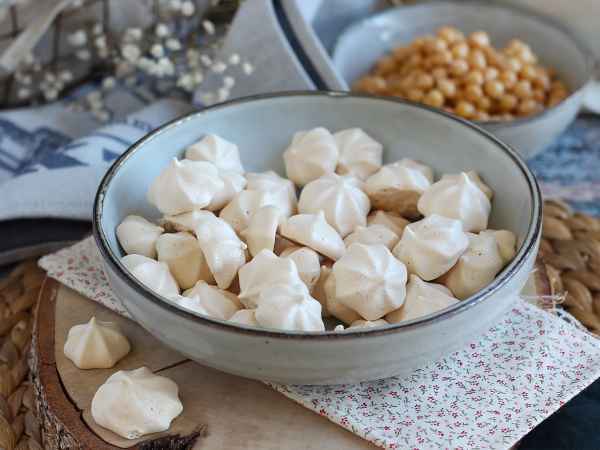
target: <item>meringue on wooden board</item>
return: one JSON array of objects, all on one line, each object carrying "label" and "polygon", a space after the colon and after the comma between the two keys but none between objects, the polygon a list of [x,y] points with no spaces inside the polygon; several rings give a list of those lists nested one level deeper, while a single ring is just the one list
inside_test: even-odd
[{"label": "meringue on wooden board", "polygon": [[386,149],[375,137],[358,127],[335,130],[317,127],[295,133],[282,153],[287,179],[272,171],[245,173],[242,162],[243,149],[219,136],[208,134],[185,150],[185,159],[173,159],[156,178],[148,190],[148,199],[163,216],[158,225],[140,216],[130,215],[116,228],[117,237],[127,255],[121,260],[134,276],[156,293],[192,312],[246,326],[310,332],[324,330],[324,316],[332,329],[341,322],[351,328],[367,328],[415,319],[438,311],[485,288],[516,255],[516,237],[511,231],[487,229],[495,193],[475,171],[465,168],[463,172],[437,175],[427,163],[408,158],[383,163]]}]

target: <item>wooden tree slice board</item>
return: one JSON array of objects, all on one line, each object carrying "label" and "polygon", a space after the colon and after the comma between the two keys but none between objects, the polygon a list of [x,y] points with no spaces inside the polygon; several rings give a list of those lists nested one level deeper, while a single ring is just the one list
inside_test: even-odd
[{"label": "wooden tree slice board", "polygon": [[[215,371],[188,360],[160,343],[136,324],[48,278],[42,289],[35,330],[32,362],[34,380],[39,398],[41,420],[47,448],[73,449],[166,448],[123,439],[94,423],[89,410],[93,395],[106,378],[117,370],[137,368],[144,365],[178,383],[184,408],[184,413],[173,422],[169,434],[187,435],[201,426],[206,426],[206,434],[198,439],[193,449],[227,450],[240,449],[282,450],[315,449],[375,449],[373,445],[288,399],[261,383]],[[76,368],[63,354],[63,346],[70,326],[88,321],[93,314],[99,319],[118,322],[131,341],[133,351],[112,369],[82,371]],[[143,439],[155,439],[161,435],[150,435]]]}]

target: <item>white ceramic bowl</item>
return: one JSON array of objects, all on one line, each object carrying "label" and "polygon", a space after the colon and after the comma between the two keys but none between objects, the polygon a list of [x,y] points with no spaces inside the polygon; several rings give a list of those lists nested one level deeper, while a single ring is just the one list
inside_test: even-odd
[{"label": "white ceramic bowl", "polygon": [[[248,377],[288,383],[323,384],[355,382],[405,374],[454,350],[498,320],[511,305],[509,298],[520,291],[527,279],[535,258],[540,235],[540,193],[534,177],[514,151],[474,125],[426,107],[395,100],[340,93],[302,92],[246,98],[218,105],[174,121],[156,130],[132,146],[108,171],[99,188],[93,214],[94,232],[112,289],[133,317],[151,333],[167,344],[200,363],[228,372]],[[151,182],[174,156],[181,156],[185,147],[208,133],[215,133],[239,144],[243,163],[248,171],[276,170],[283,174],[282,152],[295,131],[322,125],[332,130],[361,126],[384,145],[387,162],[406,157],[418,159],[432,166],[437,174],[472,169],[477,170],[495,191],[491,226],[511,230],[517,234],[520,248],[514,260],[499,274],[494,282],[472,297],[433,315],[383,328],[336,333],[331,331],[316,333],[285,332],[239,326],[186,311],[168,299],[157,296],[129,274],[119,260],[122,254],[114,229],[126,215],[134,213],[156,219],[160,215],[146,200],[146,192]]]},{"label": "white ceramic bowl", "polygon": [[433,33],[444,24],[454,26],[467,33],[479,30],[488,31],[494,46],[501,47],[515,37],[528,43],[539,57],[542,64],[556,69],[559,77],[566,82],[570,91],[569,97],[558,105],[535,115],[510,121],[497,121],[481,122],[481,126],[514,148],[527,159],[542,151],[559,136],[574,119],[581,107],[586,87],[592,78],[593,68],[593,58],[591,52],[566,28],[552,19],[519,7],[480,1],[439,1],[389,9],[352,24],[340,35],[333,51],[333,63],[348,90],[353,82],[368,72],[379,58],[396,47],[407,43],[419,36]]}]

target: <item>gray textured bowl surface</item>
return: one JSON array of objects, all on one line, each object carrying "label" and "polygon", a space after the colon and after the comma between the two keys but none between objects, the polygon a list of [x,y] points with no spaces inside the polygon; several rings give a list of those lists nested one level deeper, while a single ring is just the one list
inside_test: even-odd
[{"label": "gray textured bowl surface", "polygon": [[[540,234],[540,195],[536,181],[520,158],[510,149],[482,130],[461,120],[424,107],[395,100],[339,93],[303,92],[253,97],[218,105],[167,124],[136,143],[113,165],[100,185],[94,209],[94,233],[101,252],[111,286],[133,317],[145,328],[167,344],[200,363],[228,372],[248,377],[289,383],[324,384],[354,382],[405,374],[461,346],[466,340],[483,331],[500,318],[511,305],[510,297],[519,292],[526,281],[534,261]],[[133,213],[156,219],[159,213],[146,200],[145,194],[151,182],[174,156],[181,156],[185,147],[208,133],[216,133],[239,145],[243,163],[247,171],[275,170],[283,174],[282,153],[294,132],[322,125],[334,131],[350,127],[362,127],[384,145],[387,163],[405,157],[419,159],[432,166],[438,174],[474,168],[495,190],[491,227],[510,229],[518,235],[520,248],[517,255],[492,284],[476,295],[435,315],[379,329],[339,333],[297,333],[238,326],[185,311],[169,300],[157,296],[128,274],[118,260],[122,254],[114,230],[126,215]]]},{"label": "gray textured bowl surface", "polygon": [[584,44],[578,41],[571,32],[554,20],[518,7],[479,1],[440,1],[389,9],[353,24],[340,35],[333,51],[333,61],[334,65],[349,88],[355,80],[369,71],[377,60],[396,46],[406,44],[419,36],[432,33],[442,25],[454,26],[467,33],[485,29],[490,35],[494,46],[501,47],[514,38],[522,39],[529,44],[545,66],[554,68],[569,87],[571,94],[564,102],[535,116],[506,122],[482,122],[483,127],[514,148],[525,158],[530,158],[544,149],[571,123],[581,107],[585,90],[592,76],[593,58]]}]

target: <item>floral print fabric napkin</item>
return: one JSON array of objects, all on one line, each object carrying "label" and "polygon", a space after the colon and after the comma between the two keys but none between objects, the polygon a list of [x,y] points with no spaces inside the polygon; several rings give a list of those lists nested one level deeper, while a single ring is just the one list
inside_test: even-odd
[{"label": "floral print fabric napkin", "polygon": [[[538,424],[600,376],[600,341],[570,324],[522,300],[515,298],[513,307],[503,320],[464,348],[403,378],[397,377],[351,385],[313,386],[268,384],[275,390],[380,447],[391,449],[492,449],[509,448]],[[93,239],[89,238],[77,244],[42,258],[39,264],[50,276],[83,295],[119,313],[129,317],[121,302],[113,295],[103,271],[100,257]]]}]

